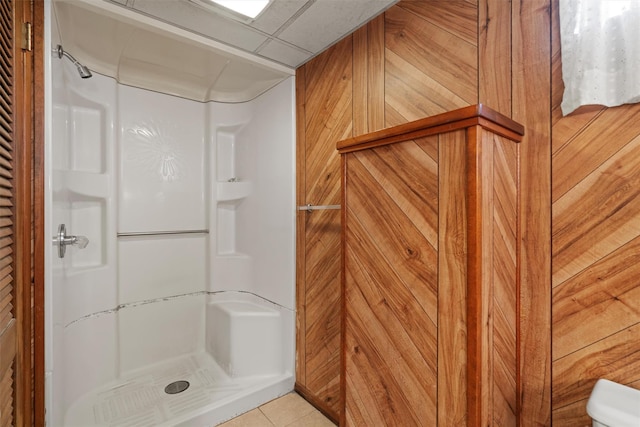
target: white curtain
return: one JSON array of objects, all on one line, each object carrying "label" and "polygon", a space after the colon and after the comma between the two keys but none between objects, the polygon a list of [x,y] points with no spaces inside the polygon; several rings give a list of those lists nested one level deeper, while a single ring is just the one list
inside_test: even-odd
[{"label": "white curtain", "polygon": [[569,114],[581,105],[598,104],[611,107],[629,103],[640,102],[640,0],[560,0],[559,4],[562,60],[562,70],[565,89],[561,106],[564,115]]}]

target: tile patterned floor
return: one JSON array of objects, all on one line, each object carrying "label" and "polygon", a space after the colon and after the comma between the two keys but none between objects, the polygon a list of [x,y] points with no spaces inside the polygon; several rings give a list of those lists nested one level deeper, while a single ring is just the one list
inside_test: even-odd
[{"label": "tile patterned floor", "polygon": [[294,392],[293,392],[265,404],[260,407],[222,424],[218,427],[335,427],[334,423],[327,418],[304,399]]}]

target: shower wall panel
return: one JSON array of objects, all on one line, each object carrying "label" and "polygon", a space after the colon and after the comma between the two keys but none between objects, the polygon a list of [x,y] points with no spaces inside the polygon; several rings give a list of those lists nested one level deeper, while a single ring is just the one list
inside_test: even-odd
[{"label": "shower wall panel", "polygon": [[[60,76],[54,87],[54,110],[53,137],[56,143],[52,167],[54,191],[52,207],[54,212],[53,235],[59,224],[64,223],[68,234],[86,236],[90,243],[84,250],[74,246],[68,247],[64,260],[56,256],[53,267],[67,279],[63,289],[65,306],[63,322],[67,324],[81,317],[114,307],[117,297],[114,286],[115,275],[114,214],[115,205],[113,199],[115,180],[113,153],[106,149],[114,144],[113,124],[115,119],[114,112],[116,102],[114,82],[99,75],[94,81],[78,81],[75,68],[61,67]],[[89,298],[90,294],[99,296]]]},{"label": "shower wall panel", "polygon": [[202,352],[204,348],[205,326],[204,320],[205,314],[205,295],[198,294],[177,298],[168,298],[149,304],[127,307],[119,311],[119,329],[118,333],[120,350],[119,367],[121,373],[125,373],[186,354]]},{"label": "shower wall panel", "polygon": [[[65,408],[85,392],[117,377],[117,331],[115,315],[107,313],[117,306],[115,224],[115,169],[114,152],[108,148],[114,145],[116,90],[114,81],[99,75],[89,80],[79,80],[74,66],[67,62],[53,61],[52,111],[52,135],[53,143],[50,170],[52,183],[50,235],[54,235],[59,224],[65,224],[68,234],[86,236],[90,243],[84,250],[74,246],[67,247],[65,258],[58,258],[57,247],[52,250],[51,263],[55,287],[50,291],[48,313],[48,338],[60,344],[46,354],[45,368],[53,391]],[[61,425],[64,413],[52,408],[51,419],[54,425]],[[97,362],[102,367],[98,370],[94,369]]]},{"label": "shower wall panel", "polygon": [[[185,354],[205,351],[205,312],[207,293],[233,290],[251,293],[280,305],[290,315],[283,329],[283,363],[292,373],[294,362],[294,199],[293,78],[253,101],[237,105],[194,102],[168,95],[118,85],[114,80],[95,73],[91,79],[80,80],[71,63],[53,60],[52,192],[50,233],[54,235],[59,223],[65,223],[70,234],[86,235],[90,242],[87,248],[68,247],[64,260],[52,254],[53,279],[49,287],[46,369],[51,378],[50,417],[52,425],[64,425],[64,415],[79,398],[133,370]],[[211,233],[123,236],[118,233],[137,232],[187,231],[208,229]]]},{"label": "shower wall panel", "polygon": [[121,238],[119,244],[119,282],[121,283],[119,295],[120,304],[125,304],[199,292],[203,291],[206,279],[207,251],[207,238],[196,235],[183,236],[158,236],[142,238]]},{"label": "shower wall panel", "polygon": [[[119,147],[118,232],[179,232],[208,229],[207,162],[205,104],[159,93],[118,85]],[[204,349],[204,296],[196,294],[204,291],[206,287],[208,259],[208,238],[206,234],[177,234],[124,237],[118,238],[118,304],[128,304],[119,312],[120,370],[125,372],[174,357]]]},{"label": "shower wall panel", "polygon": [[207,178],[205,170],[205,104],[126,86],[118,86],[120,137],[119,158],[120,165],[119,200],[119,221],[118,228],[120,232],[159,231],[201,229],[206,228],[205,182]]},{"label": "shower wall panel", "polygon": [[295,242],[294,218],[295,210],[294,188],[295,176],[294,119],[294,81],[290,78],[256,99],[244,104],[209,103],[210,134],[212,146],[211,163],[217,169],[210,172],[216,183],[212,190],[212,199],[216,201],[209,220],[215,227],[211,250],[213,254],[211,292],[233,290],[253,293],[289,309],[294,310]]},{"label": "shower wall panel", "polygon": [[252,185],[252,196],[247,198],[239,210],[237,220],[237,246],[253,259],[253,266],[250,291],[278,304],[293,310],[294,306],[295,255],[294,248],[295,234],[293,225],[295,221],[295,177],[294,124],[293,101],[294,93],[293,77],[252,101],[252,119],[238,136],[237,169],[238,176],[246,176]]}]

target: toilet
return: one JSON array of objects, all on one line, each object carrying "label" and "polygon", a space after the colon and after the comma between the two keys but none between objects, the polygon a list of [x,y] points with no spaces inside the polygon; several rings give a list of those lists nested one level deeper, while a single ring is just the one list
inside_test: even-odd
[{"label": "toilet", "polygon": [[640,427],[640,390],[626,386],[604,379],[599,379],[596,383],[593,389],[587,404],[587,412],[593,421],[592,427]]}]

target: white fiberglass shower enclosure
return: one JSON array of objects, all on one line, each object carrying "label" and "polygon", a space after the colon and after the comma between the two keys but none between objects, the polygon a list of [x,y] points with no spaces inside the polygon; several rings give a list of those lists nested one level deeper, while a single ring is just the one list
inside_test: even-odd
[{"label": "white fiberglass shower enclosure", "polygon": [[[176,64],[192,49],[214,50],[208,43],[176,30],[163,35],[164,26],[120,15],[117,7],[76,0],[45,2],[46,41],[53,48],[59,44],[77,57],[93,58],[91,79],[81,79],[72,63],[52,52],[45,57],[47,175],[46,230],[53,238],[64,223],[68,234],[87,236],[89,246],[67,245],[64,258],[59,257],[57,245],[51,244],[46,253],[46,418],[50,426],[211,426],[294,389],[295,302],[294,89],[292,70],[262,62],[251,68],[250,59],[241,58],[252,71],[246,75],[232,70],[234,91],[214,93],[212,86],[199,98],[193,72],[185,66],[184,81],[165,79],[177,73],[134,56],[137,41],[140,55],[153,56],[153,43],[168,43]],[[117,64],[104,60],[105,51],[93,56],[83,30],[99,32],[93,41],[118,48]],[[240,93],[246,102],[228,103],[210,101]],[[244,86],[236,81],[242,77],[249,82]],[[224,66],[234,66],[233,57]]]}]

